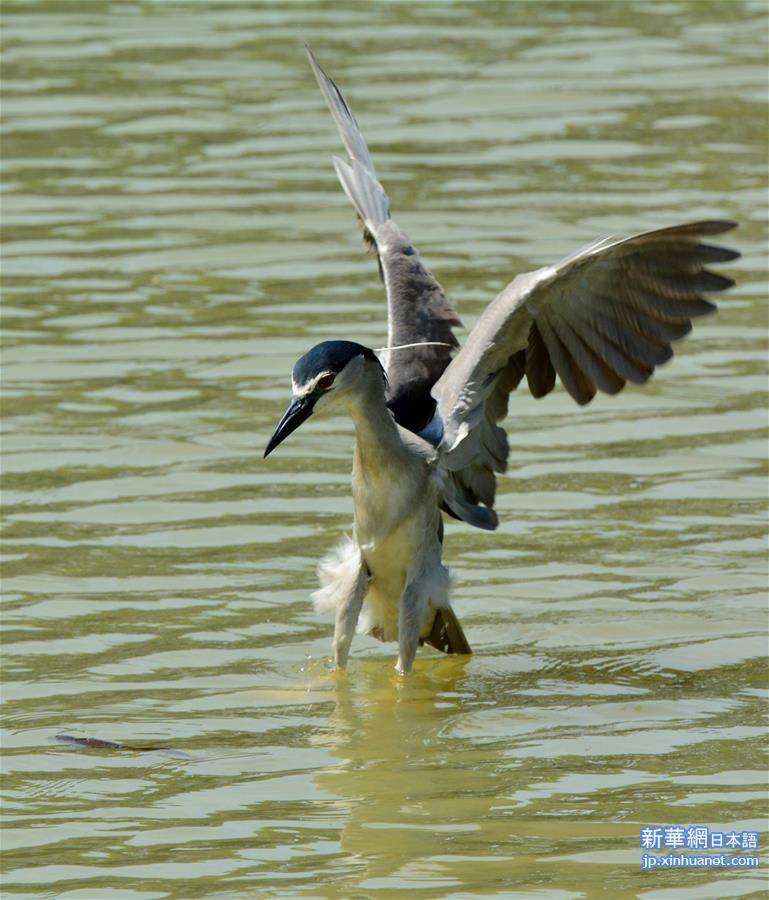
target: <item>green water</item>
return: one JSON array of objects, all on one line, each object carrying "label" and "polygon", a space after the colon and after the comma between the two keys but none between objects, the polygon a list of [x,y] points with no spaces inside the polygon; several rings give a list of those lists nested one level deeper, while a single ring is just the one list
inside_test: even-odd
[{"label": "green water", "polygon": [[[762,896],[767,870],[640,872],[639,828],[678,824],[759,833],[765,854],[766,454],[766,15],[763,3],[701,2],[483,4],[4,3],[3,4],[4,641],[4,898],[384,897],[703,898]],[[448,525],[445,555],[456,576],[455,605],[476,654],[463,660],[421,650],[412,678],[394,678],[395,647],[358,637],[346,679],[327,670],[332,626],[311,611],[315,562],[350,525],[351,425],[344,418],[314,418],[265,463],[261,451],[289,395],[288,373],[295,358],[320,339],[342,336],[378,347],[385,339],[383,294],[329,162],[338,138],[303,56],[306,40],[351,97],[398,216],[469,325],[512,275],[555,260],[595,237],[710,216],[734,218],[741,226],[727,241],[744,255],[729,271],[739,283],[650,384],[578,409],[561,389],[541,402],[520,391],[510,402],[511,470],[500,486],[500,530],[494,534]],[[175,751],[89,750],[54,740],[60,733]]]}]

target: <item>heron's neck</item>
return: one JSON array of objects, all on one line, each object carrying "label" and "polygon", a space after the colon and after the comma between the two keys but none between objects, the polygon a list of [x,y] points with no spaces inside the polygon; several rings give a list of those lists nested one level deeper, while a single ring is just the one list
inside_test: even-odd
[{"label": "heron's neck", "polygon": [[380,372],[372,371],[359,381],[359,389],[350,400],[349,409],[356,432],[356,459],[365,470],[385,470],[391,467],[393,462],[401,458],[407,451],[390,412],[386,405],[383,381]]}]

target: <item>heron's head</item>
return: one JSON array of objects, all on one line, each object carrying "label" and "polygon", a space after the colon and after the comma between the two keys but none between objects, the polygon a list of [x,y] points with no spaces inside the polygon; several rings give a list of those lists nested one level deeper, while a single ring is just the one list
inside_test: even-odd
[{"label": "heron's head", "polygon": [[366,369],[373,363],[381,373],[381,365],[374,351],[359,344],[347,341],[325,341],[315,346],[295,363],[292,374],[292,400],[271,436],[264,453],[265,457],[289,435],[311,416],[315,410],[329,404],[336,399],[341,399],[359,386]]}]

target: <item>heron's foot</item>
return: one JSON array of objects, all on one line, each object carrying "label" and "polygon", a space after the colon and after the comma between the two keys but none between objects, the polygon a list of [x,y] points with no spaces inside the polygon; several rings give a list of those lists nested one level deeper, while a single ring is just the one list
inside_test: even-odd
[{"label": "heron's foot", "polygon": [[413,660],[407,664],[403,662],[400,657],[399,657],[395,665],[395,669],[398,675],[403,676],[409,675],[411,673],[413,665]]}]

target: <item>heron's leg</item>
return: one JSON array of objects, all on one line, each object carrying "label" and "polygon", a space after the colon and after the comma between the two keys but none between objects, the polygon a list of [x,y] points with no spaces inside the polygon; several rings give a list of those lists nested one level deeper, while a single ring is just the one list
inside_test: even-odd
[{"label": "heron's leg", "polygon": [[418,645],[420,633],[424,619],[427,601],[427,595],[418,581],[413,581],[407,585],[401,597],[399,613],[399,655],[396,668],[400,674],[408,674],[412,668]]},{"label": "heron's leg", "polygon": [[356,578],[350,582],[348,589],[337,601],[334,635],[334,646],[335,664],[338,669],[342,670],[346,668],[350,648],[361,609],[367,590],[369,575],[366,565],[362,561]]}]

